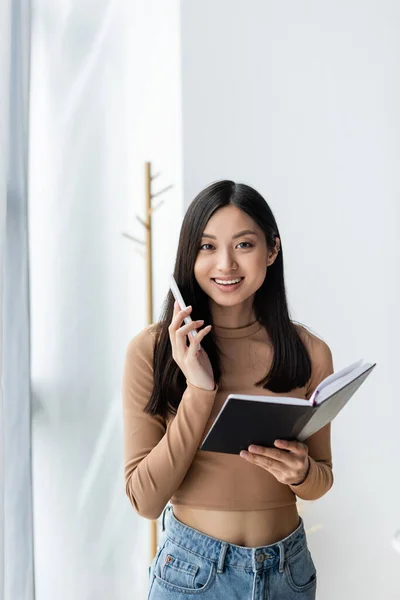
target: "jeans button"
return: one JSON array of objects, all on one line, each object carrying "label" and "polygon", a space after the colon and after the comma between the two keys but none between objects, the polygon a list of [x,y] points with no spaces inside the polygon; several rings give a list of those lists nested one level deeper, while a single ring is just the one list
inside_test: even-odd
[{"label": "jeans button", "polygon": [[263,553],[261,553],[257,556],[256,561],[260,563],[263,562],[265,557]]}]

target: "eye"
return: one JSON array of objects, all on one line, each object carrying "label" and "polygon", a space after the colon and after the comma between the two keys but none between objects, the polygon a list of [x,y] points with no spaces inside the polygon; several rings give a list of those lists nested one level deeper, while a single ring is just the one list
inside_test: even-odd
[{"label": "eye", "polygon": [[[238,244],[237,247],[239,247],[241,246],[243,247],[240,249],[246,249],[254,247],[254,246],[255,245],[250,242],[242,242]],[[212,244],[207,243],[202,245],[199,248],[199,250],[207,250],[211,248],[213,248]],[[242,246],[244,244],[246,246]]]}]

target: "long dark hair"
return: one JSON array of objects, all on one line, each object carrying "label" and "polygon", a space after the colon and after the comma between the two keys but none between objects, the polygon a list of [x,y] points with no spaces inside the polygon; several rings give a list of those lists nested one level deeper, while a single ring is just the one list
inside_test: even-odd
[{"label": "long dark hair", "polygon": [[[228,205],[234,205],[249,215],[264,232],[268,250],[274,249],[279,232],[273,213],[264,198],[250,186],[228,180],[222,180],[211,184],[198,194],[188,208],[182,223],[174,271],[174,276],[187,305],[193,305],[191,316],[193,320],[202,319],[208,324],[213,324],[208,297],[199,286],[194,276],[194,267],[201,242],[201,237],[210,218],[218,209]],[[281,240],[279,253],[274,262],[268,269],[264,282],[256,293],[253,306],[257,318],[265,328],[271,340],[274,350],[271,368],[264,378],[254,384],[276,393],[284,393],[305,385],[311,377],[311,360],[306,347],[289,315],[284,280],[283,251]],[[186,387],[185,376],[173,359],[168,329],[173,316],[174,297],[169,290],[163,305],[160,320],[157,325],[153,362],[154,370],[154,389],[145,411],[154,415],[158,414],[166,418],[169,412],[175,414]],[[221,376],[220,353],[212,328],[210,333],[202,339],[202,345],[212,364],[215,381],[218,385]]]}]

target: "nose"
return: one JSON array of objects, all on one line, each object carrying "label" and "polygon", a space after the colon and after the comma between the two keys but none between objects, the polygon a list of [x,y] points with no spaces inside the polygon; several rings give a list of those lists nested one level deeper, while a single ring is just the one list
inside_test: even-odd
[{"label": "nose", "polygon": [[217,269],[221,274],[225,273],[228,274],[233,271],[237,270],[237,264],[235,259],[233,255],[229,250],[225,251],[221,251],[218,256]]}]

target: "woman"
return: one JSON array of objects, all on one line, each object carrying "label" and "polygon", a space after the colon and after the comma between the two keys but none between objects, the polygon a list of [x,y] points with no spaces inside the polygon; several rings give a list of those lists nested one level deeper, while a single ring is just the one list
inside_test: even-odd
[{"label": "woman", "polygon": [[[126,492],[135,510],[143,517],[156,520],[164,510],[165,534],[150,569],[149,600],[204,598],[208,600],[314,599],[316,591],[316,570],[308,548],[302,520],[297,513],[296,497],[314,501],[327,492],[333,484],[329,424],[303,443],[277,440],[273,448],[252,447],[238,455],[200,451],[199,447],[229,393],[253,394],[309,398],[319,382],[333,372],[332,355],[326,343],[290,319],[286,297],[281,239],[275,219],[267,203],[258,192],[246,185],[224,180],[210,185],[197,196],[188,208],[182,224],[174,274],[188,308],[182,312],[169,291],[160,321],[144,329],[129,343],[124,371],[123,390]],[[194,322],[186,325],[182,319],[190,314]],[[196,340],[188,333],[197,330]]]}]

